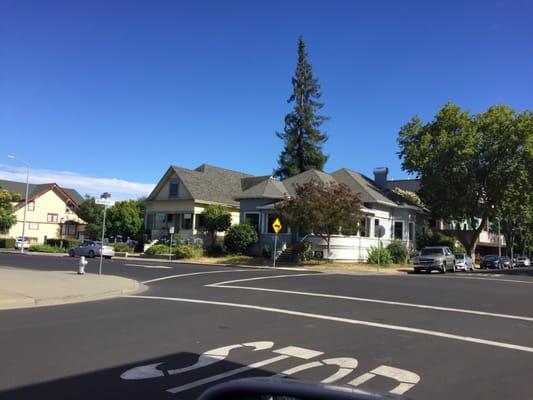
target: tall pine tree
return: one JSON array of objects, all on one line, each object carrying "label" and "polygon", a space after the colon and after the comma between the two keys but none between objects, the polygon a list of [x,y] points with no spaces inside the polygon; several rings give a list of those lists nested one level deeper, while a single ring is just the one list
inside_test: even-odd
[{"label": "tall pine tree", "polygon": [[321,95],[319,81],[313,77],[312,68],[307,59],[304,40],[300,36],[298,46],[298,62],[295,75],[292,80],[293,92],[287,103],[294,103],[294,110],[285,116],[285,127],[283,132],[276,132],[277,137],[284,141],[285,146],[278,160],[278,167],[274,172],[274,176],[284,179],[293,176],[310,169],[322,170],[328,158],[322,151],[322,145],[327,141],[328,136],[319,130],[322,123],[329,118],[315,114],[324,106],[318,100]]}]

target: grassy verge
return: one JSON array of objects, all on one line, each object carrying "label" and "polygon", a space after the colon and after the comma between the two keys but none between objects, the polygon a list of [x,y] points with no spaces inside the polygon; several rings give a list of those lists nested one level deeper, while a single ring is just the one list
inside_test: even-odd
[{"label": "grassy verge", "polygon": [[38,244],[34,245],[31,245],[28,250],[28,251],[33,252],[56,253],[66,253],[67,249],[60,247],[42,244]]}]

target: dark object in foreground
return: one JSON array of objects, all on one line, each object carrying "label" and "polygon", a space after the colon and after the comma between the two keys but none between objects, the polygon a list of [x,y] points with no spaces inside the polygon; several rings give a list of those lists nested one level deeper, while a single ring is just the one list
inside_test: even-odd
[{"label": "dark object in foreground", "polygon": [[244,378],[223,383],[215,386],[205,391],[199,398],[199,400],[374,400],[407,399],[404,397],[375,394],[344,386],[337,386],[305,382],[288,379],[272,378]]}]

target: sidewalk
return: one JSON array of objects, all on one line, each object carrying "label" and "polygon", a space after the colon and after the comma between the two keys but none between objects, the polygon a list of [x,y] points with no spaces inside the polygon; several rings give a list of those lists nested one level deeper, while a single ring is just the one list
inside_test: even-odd
[{"label": "sidewalk", "polygon": [[40,306],[55,305],[104,299],[142,291],[147,288],[138,282],[130,279],[115,276],[90,274],[80,275],[74,272],[66,271],[37,271],[14,268],[0,267],[0,310]]}]

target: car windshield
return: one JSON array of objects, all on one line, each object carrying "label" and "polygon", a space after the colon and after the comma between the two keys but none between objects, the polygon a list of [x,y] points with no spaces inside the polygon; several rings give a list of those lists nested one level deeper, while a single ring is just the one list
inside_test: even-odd
[{"label": "car windshield", "polygon": [[456,259],[460,259],[461,260],[465,258],[465,255],[463,254],[456,254],[455,257]]},{"label": "car windshield", "polygon": [[497,256],[492,255],[488,255],[483,258],[486,260],[492,260],[497,259]]},{"label": "car windshield", "polygon": [[441,248],[426,248],[421,250],[421,255],[442,255],[443,253],[443,249]]}]

